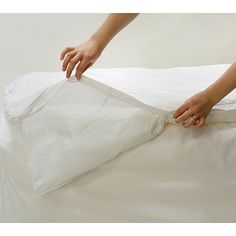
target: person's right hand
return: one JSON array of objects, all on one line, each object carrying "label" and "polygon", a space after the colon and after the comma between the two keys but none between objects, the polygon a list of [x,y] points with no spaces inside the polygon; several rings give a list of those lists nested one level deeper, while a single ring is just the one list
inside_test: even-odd
[{"label": "person's right hand", "polygon": [[101,54],[103,49],[101,48],[96,40],[91,39],[86,42],[78,46],[74,47],[68,47],[63,50],[61,54],[60,60],[65,60],[63,61],[62,70],[67,72],[66,73],[66,78],[70,78],[71,74],[75,67],[76,67],[76,71],[75,75],[77,79],[80,79],[82,74],[92,65],[93,65],[98,58]]}]

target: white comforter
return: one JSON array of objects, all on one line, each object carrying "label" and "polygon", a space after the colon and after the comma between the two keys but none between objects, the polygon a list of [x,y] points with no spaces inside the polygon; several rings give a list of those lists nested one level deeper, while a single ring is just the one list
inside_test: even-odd
[{"label": "white comforter", "polygon": [[[28,77],[24,77],[10,85],[7,90],[5,114],[1,119],[0,150],[0,182],[0,222],[7,222],[144,222],[230,222],[236,220],[235,197],[236,178],[235,140],[235,93],[231,94],[215,107],[208,120],[208,125],[200,130],[183,128],[174,124],[172,120],[172,111],[187,98],[213,82],[229,65],[216,65],[212,66],[185,68],[157,69],[128,68],[124,69],[94,69],[87,72],[83,82],[65,83],[62,73],[30,75],[32,78],[40,75],[40,83],[26,82]],[[117,99],[112,104],[122,101],[128,106],[134,107],[159,116],[155,123],[156,133],[147,133],[148,127],[140,127],[141,135],[134,132],[136,139],[131,149],[127,150],[115,158],[111,155],[110,161],[102,165],[97,162],[97,168],[77,177],[62,187],[39,196],[33,192],[32,171],[29,158],[34,158],[38,155],[29,155],[25,146],[25,128],[30,127],[30,122],[24,122],[41,117],[42,124],[47,124],[46,117],[38,115],[50,107],[59,107],[74,103],[80,97],[79,106],[96,103],[94,90],[79,96],[73,88],[85,86],[88,80],[94,89],[100,91],[108,97],[115,94]],[[140,117],[134,114],[129,125],[136,121],[140,121]],[[71,100],[59,95],[64,95],[70,90]],[[60,171],[62,175],[68,166],[63,166]],[[121,110],[125,111],[124,104],[119,102]],[[130,130],[126,133],[131,139]],[[124,137],[120,140],[130,141]],[[68,103],[62,104],[65,99]],[[100,81],[104,86],[95,81]]]}]

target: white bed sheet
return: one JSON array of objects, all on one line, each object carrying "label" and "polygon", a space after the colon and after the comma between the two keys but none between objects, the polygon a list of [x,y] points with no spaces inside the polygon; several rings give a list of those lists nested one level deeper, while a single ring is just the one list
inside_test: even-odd
[{"label": "white bed sheet", "polygon": [[[1,125],[1,157],[0,168],[1,172],[0,197],[0,222],[7,222],[235,222],[236,216],[236,177],[235,138],[236,127],[234,122],[210,124],[200,130],[183,128],[169,123],[162,134],[150,141],[123,153],[117,158],[79,177],[69,184],[59,189],[39,197],[33,194],[27,163],[21,147],[20,127],[16,126],[2,116]],[[94,72],[94,78],[108,84],[116,81],[118,73],[128,76],[131,71],[132,76],[140,75],[140,71],[145,71],[155,76],[155,70],[147,69],[116,69],[113,81],[111,69],[90,71],[90,78]],[[211,79],[223,72],[228,65],[187,68],[188,75],[195,76],[197,71],[212,74]],[[234,102],[234,95],[231,94],[223,103],[227,114],[233,111]],[[105,82],[98,76],[100,72],[110,74]],[[120,83],[126,90],[132,83],[126,84],[127,80]],[[190,82],[188,88],[196,89]],[[134,98],[145,99],[144,95]],[[141,87],[139,91],[147,91]],[[145,100],[147,104],[152,105],[149,101]],[[138,83],[134,80],[133,86]],[[128,91],[132,96],[132,90]]]}]

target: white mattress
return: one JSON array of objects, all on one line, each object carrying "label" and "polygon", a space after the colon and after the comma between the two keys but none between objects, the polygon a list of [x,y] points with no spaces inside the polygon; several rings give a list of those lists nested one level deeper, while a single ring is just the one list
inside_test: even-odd
[{"label": "white mattress", "polygon": [[[167,113],[168,121],[162,133],[155,138],[134,148],[127,150],[114,159],[78,177],[71,182],[58,189],[38,197],[33,191],[29,170],[23,149],[20,144],[21,130],[14,122],[2,116],[0,138],[0,222],[7,222],[235,222],[236,216],[236,177],[235,138],[235,93],[231,94],[215,107],[208,121],[207,126],[201,129],[186,129],[172,123],[171,118],[172,111],[186,99],[194,93],[204,88],[218,77],[229,65],[214,65],[201,67],[162,69],[128,68],[112,69],[95,69],[87,71],[86,76],[119,90],[137,99],[148,107],[153,107]],[[15,105],[18,101],[12,101],[11,114],[27,114],[22,112],[27,106],[19,109]]]}]

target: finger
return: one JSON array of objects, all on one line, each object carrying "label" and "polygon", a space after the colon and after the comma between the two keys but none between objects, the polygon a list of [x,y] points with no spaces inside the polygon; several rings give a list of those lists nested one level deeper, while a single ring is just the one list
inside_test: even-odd
[{"label": "finger", "polygon": [[202,116],[199,120],[198,124],[195,125],[195,127],[200,128],[204,126],[205,122],[205,118],[203,117]]},{"label": "finger", "polygon": [[187,121],[183,123],[183,126],[184,128],[188,128],[194,125],[195,121],[194,122],[191,118],[191,116]]},{"label": "finger", "polygon": [[78,66],[76,70],[76,74],[75,75],[77,79],[80,79],[83,72],[85,70],[89,63],[88,60],[87,60],[83,58],[79,65]]},{"label": "finger", "polygon": [[93,62],[90,62],[85,68],[82,73],[84,73],[87,69],[93,65]]},{"label": "finger", "polygon": [[75,51],[71,51],[73,52],[68,53],[63,63],[62,69],[64,72],[67,68],[68,64],[72,58],[76,55],[77,52]]},{"label": "finger", "polygon": [[72,72],[78,62],[80,61],[81,57],[77,52],[77,55],[72,58],[69,63],[67,70],[66,77],[69,78],[70,78]]},{"label": "finger", "polygon": [[186,103],[184,104],[177,109],[173,115],[173,116],[175,119],[184,113],[188,108],[188,103]]},{"label": "finger", "polygon": [[193,111],[189,109],[187,110],[180,116],[176,119],[175,120],[176,123],[183,123],[184,122],[193,115]]},{"label": "finger", "polygon": [[60,56],[60,60],[63,60],[65,56],[68,52],[72,51],[75,49],[72,47],[68,47],[66,48],[62,51],[62,52]]},{"label": "finger", "polygon": [[196,117],[192,116],[193,117],[189,117],[183,124],[184,127],[187,128],[194,126],[196,122]]}]

